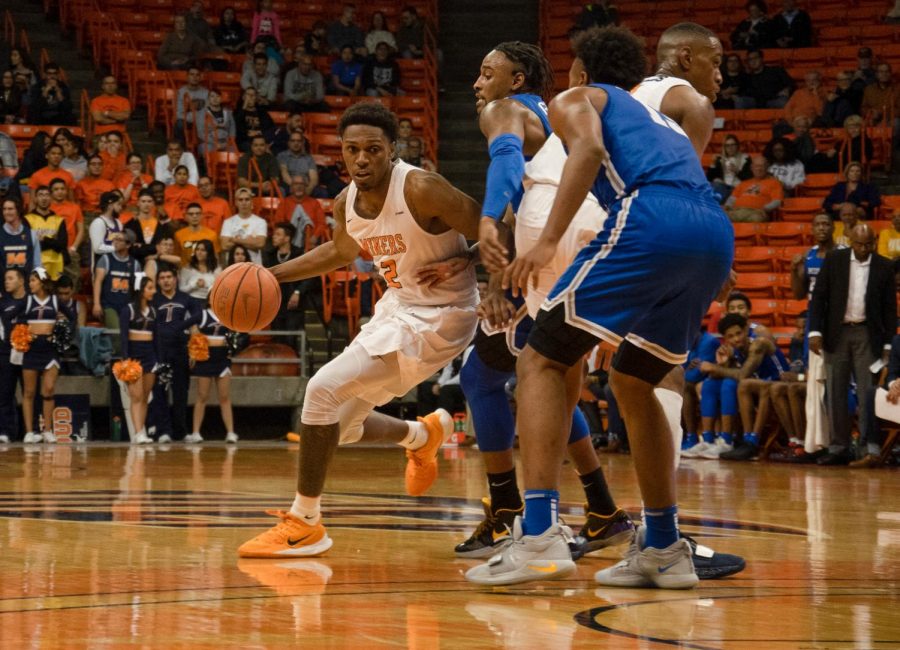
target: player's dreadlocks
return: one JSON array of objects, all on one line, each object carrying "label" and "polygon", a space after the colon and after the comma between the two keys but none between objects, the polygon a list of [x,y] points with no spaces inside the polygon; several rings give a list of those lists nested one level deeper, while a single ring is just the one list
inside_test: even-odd
[{"label": "player's dreadlocks", "polygon": [[532,44],[519,41],[508,41],[497,45],[494,50],[502,53],[512,62],[519,67],[525,78],[525,83],[521,91],[537,94],[548,100],[553,93],[554,77],[552,67],[540,48]]}]

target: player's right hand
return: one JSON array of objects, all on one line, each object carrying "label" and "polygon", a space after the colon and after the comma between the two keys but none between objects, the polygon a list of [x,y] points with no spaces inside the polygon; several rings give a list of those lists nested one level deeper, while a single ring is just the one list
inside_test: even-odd
[{"label": "player's right hand", "polygon": [[503,272],[502,285],[503,289],[510,289],[513,296],[526,295],[530,278],[532,281],[532,286],[537,287],[539,280],[539,273],[552,259],[556,249],[556,245],[543,239],[539,239],[535,246],[524,255],[516,258]]},{"label": "player's right hand", "polygon": [[490,289],[485,294],[477,309],[477,314],[479,318],[486,320],[494,327],[506,327],[515,315],[516,310],[513,304],[506,299],[502,291]]},{"label": "player's right hand", "polygon": [[507,267],[508,261],[508,251],[501,241],[496,220],[490,217],[482,217],[479,226],[479,239],[482,262],[487,270],[491,273],[498,272]]}]

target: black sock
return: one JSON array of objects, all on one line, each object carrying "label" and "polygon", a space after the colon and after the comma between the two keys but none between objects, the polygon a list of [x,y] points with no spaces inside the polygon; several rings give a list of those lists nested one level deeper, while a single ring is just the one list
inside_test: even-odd
[{"label": "black sock", "polygon": [[611,516],[617,509],[609,490],[601,469],[599,468],[589,473],[578,477],[581,481],[587,498],[589,511],[595,514],[606,517]]},{"label": "black sock", "polygon": [[492,510],[495,512],[500,509],[518,510],[522,505],[522,500],[518,488],[515,467],[511,471],[493,474],[487,473]]}]

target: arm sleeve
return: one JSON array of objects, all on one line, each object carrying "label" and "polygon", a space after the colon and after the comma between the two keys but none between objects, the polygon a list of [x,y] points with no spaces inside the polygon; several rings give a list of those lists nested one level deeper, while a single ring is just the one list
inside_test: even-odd
[{"label": "arm sleeve", "polygon": [[522,140],[511,134],[502,134],[491,143],[489,150],[491,160],[487,174],[486,188],[482,214],[497,220],[502,218],[508,204],[512,202],[516,203],[522,192],[522,179],[525,171]]}]

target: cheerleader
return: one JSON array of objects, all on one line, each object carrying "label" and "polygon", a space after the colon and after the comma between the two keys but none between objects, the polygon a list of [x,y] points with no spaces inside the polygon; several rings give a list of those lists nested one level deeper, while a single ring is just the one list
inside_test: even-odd
[{"label": "cheerleader", "polygon": [[144,276],[140,281],[133,301],[120,311],[121,350],[123,359],[134,359],[140,363],[143,373],[140,379],[127,384],[132,423],[135,434],[131,442],[138,444],[145,444],[153,442],[146,432],[145,426],[149,398],[156,378],[155,372],[158,361],[157,341],[155,336],[156,328],[156,312],[151,303],[156,291],[154,280]]},{"label": "cheerleader", "polygon": [[227,431],[225,443],[237,443],[238,435],[234,432],[232,406],[230,395],[231,363],[225,336],[230,330],[221,324],[211,309],[206,308],[195,318],[199,318],[199,322],[195,330],[206,336],[208,342],[209,358],[205,361],[191,361],[192,367],[191,374],[198,378],[197,386],[198,390],[193,413],[193,433],[185,438],[186,442],[198,443],[204,441],[200,433],[212,382],[216,383],[222,419]]},{"label": "cheerleader", "polygon": [[0,298],[0,444],[4,444],[18,438],[19,422],[16,400],[16,387],[21,381],[21,366],[12,362],[11,357],[12,350],[10,338],[15,319],[23,312],[27,296],[23,269],[16,267],[6,269],[4,276],[4,293]]},{"label": "cheerleader", "polygon": [[[25,323],[32,340],[22,358],[23,390],[22,411],[27,431],[24,438],[24,443],[56,443],[53,422],[53,414],[55,407],[55,384],[59,373],[60,365],[57,351],[51,339],[56,319],[67,318],[74,323],[77,318],[70,305],[63,305],[54,294],[54,285],[45,269],[39,266],[30,273],[28,282],[30,293],[25,302],[20,321]],[[42,399],[42,432],[34,432],[34,404],[39,376],[41,380],[40,392]]]}]

